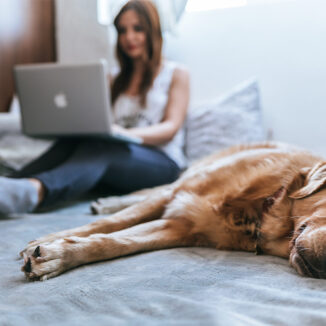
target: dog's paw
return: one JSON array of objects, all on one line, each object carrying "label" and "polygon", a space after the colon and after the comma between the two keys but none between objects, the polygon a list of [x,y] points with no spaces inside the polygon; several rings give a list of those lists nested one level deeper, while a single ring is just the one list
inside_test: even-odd
[{"label": "dog's paw", "polygon": [[20,257],[22,257],[22,258],[27,256],[31,256],[34,252],[37,247],[43,244],[49,243],[51,242],[49,238],[49,241],[44,241],[36,240],[30,241],[26,247],[20,252]]},{"label": "dog's paw", "polygon": [[130,206],[142,201],[146,199],[147,195],[140,195],[132,194],[134,195],[120,196],[113,196],[105,198],[101,198],[97,199],[97,201],[92,202],[91,206],[91,210],[93,214],[112,214],[122,210]]},{"label": "dog's paw", "polygon": [[121,210],[127,206],[125,205],[124,205],[123,201],[120,197],[114,196],[106,198],[99,198],[98,200],[91,203],[91,210],[93,214],[112,214],[117,212]]},{"label": "dog's paw", "polygon": [[52,242],[39,245],[35,247],[31,246],[25,251],[22,253],[24,260],[24,264],[21,269],[25,274],[26,278],[29,280],[39,280],[43,281],[56,276],[75,266],[75,262],[73,260],[74,255],[70,255],[72,250],[71,245],[76,243],[75,237],[70,237],[72,238],[59,239]]},{"label": "dog's paw", "polygon": [[48,244],[62,238],[67,237],[67,232],[64,232],[60,231],[62,232],[53,233],[42,237],[36,240],[31,240],[33,241],[28,242],[27,246],[20,252],[20,257],[27,256],[25,255],[29,256],[32,255],[36,247],[46,244]]}]

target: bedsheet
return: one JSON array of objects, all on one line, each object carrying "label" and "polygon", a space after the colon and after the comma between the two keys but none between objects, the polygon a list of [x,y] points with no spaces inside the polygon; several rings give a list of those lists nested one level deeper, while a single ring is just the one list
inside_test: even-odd
[{"label": "bedsheet", "polygon": [[0,175],[8,171],[5,169],[11,169],[18,170],[46,151],[52,144],[54,140],[46,139],[39,139],[28,137],[22,134],[21,129],[21,119],[19,114],[13,113],[0,113]]},{"label": "bedsheet", "polygon": [[[326,280],[319,280],[301,277],[289,266],[287,260],[270,256],[256,256],[252,253],[219,251],[205,248],[180,248],[144,253],[113,260],[91,264],[77,268],[45,282],[27,282],[20,270],[23,261],[17,259],[19,251],[30,241],[46,234],[81,225],[102,217],[90,215],[89,205],[93,198],[69,203],[45,213],[19,215],[0,219],[0,326],[24,326],[65,325],[69,326],[110,325],[224,325],[228,326],[255,325],[308,325],[326,325]],[[3,115],[0,119],[0,175],[2,162],[7,167],[18,168],[50,145],[44,142],[21,154],[21,149],[19,121],[15,117]]]},{"label": "bedsheet", "polygon": [[324,325],[326,321],[326,281],[301,277],[289,266],[287,260],[270,256],[256,256],[252,253],[220,251],[206,248],[179,248],[138,254],[109,261],[94,263],[71,270],[55,278],[42,282],[28,282],[19,268],[23,261],[17,260],[18,254],[28,241],[49,233],[76,226],[93,221],[101,216],[91,216],[88,212],[88,202],[83,202],[46,214],[26,214],[0,220],[0,326],[75,325],[233,325]]}]

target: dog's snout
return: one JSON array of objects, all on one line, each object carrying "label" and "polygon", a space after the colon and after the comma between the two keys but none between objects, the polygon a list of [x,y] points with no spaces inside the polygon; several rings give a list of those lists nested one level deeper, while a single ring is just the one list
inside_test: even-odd
[{"label": "dog's snout", "polygon": [[307,276],[315,278],[321,278],[326,279],[326,255],[319,257],[312,249],[304,247],[297,245],[296,248],[296,254],[294,257],[295,267],[301,275]]},{"label": "dog's snout", "polygon": [[295,267],[301,275],[310,277],[319,278],[320,278],[319,275],[318,271],[311,262],[311,260],[309,257],[309,255],[305,254],[301,251],[302,252],[298,251],[294,258],[295,266]]},{"label": "dog's snout", "polygon": [[296,236],[294,240],[293,257],[294,264],[293,264],[300,274],[312,277],[321,278],[326,279],[326,241],[323,240],[326,238],[326,227],[319,223],[322,221],[319,219],[315,219],[312,224],[311,221],[306,221],[297,227],[296,231]]}]

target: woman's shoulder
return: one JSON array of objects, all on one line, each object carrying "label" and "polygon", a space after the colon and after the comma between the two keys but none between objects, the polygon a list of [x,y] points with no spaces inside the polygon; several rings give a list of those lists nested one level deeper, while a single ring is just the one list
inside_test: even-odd
[{"label": "woman's shoulder", "polygon": [[165,59],[164,64],[169,67],[169,69],[172,73],[172,81],[175,82],[187,80],[189,80],[189,73],[187,68],[185,64],[174,61],[166,60]]},{"label": "woman's shoulder", "polygon": [[185,64],[175,61],[164,59],[163,62],[163,67],[168,68],[173,71],[175,71],[179,72],[179,71],[183,72],[187,72],[188,70]]},{"label": "woman's shoulder", "polygon": [[183,64],[175,61],[168,60],[164,60],[163,63],[163,70],[164,70],[170,73],[171,79],[172,82],[182,80],[188,80],[189,78],[189,73],[187,68],[186,65]]}]

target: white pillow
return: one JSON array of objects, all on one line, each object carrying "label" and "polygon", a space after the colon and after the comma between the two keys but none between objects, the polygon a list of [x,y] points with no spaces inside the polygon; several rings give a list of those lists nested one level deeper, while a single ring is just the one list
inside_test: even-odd
[{"label": "white pillow", "polygon": [[252,79],[237,86],[231,91],[223,96],[196,107],[190,108],[186,122],[186,130],[185,153],[189,161],[191,162],[217,151],[236,144],[267,140],[262,123],[262,117],[258,84],[257,79]]}]

